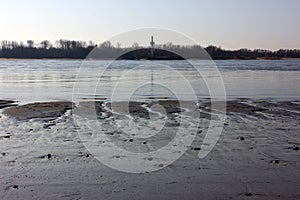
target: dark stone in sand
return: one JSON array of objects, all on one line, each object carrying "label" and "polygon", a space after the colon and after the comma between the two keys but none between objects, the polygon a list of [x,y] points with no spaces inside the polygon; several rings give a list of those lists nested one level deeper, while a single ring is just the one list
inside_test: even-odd
[{"label": "dark stone in sand", "polygon": [[90,154],[86,154],[82,152],[79,152],[81,158],[82,157],[88,157],[86,158],[90,157]]},{"label": "dark stone in sand", "polygon": [[9,139],[11,137],[8,135],[3,137]]},{"label": "dark stone in sand", "polygon": [[279,164],[279,160],[271,160],[273,161],[269,161],[272,163]]},{"label": "dark stone in sand", "polygon": [[198,151],[202,149],[200,147],[196,147],[192,149],[196,151]]},{"label": "dark stone in sand", "polygon": [[53,156],[50,154],[49,154],[39,157],[43,159],[47,157],[49,159]]},{"label": "dark stone in sand", "polygon": [[64,101],[62,102],[48,102],[32,103],[24,105],[7,108],[3,113],[11,117],[15,118],[19,120],[28,120],[34,118],[53,118],[58,117],[62,115],[68,110],[72,109],[73,103],[71,102]]},{"label": "dark stone in sand", "polygon": [[127,141],[132,142],[133,142],[133,139],[130,139]]},{"label": "dark stone in sand", "polygon": [[294,146],[293,149],[293,150],[298,151],[299,149],[299,147],[298,146]]},{"label": "dark stone in sand", "polygon": [[13,185],[12,188],[17,189],[19,188],[18,185]]},{"label": "dark stone in sand", "polygon": [[252,193],[245,193],[245,196],[252,196]]},{"label": "dark stone in sand", "polygon": [[238,138],[242,141],[246,139],[245,138],[241,136],[241,137]]}]

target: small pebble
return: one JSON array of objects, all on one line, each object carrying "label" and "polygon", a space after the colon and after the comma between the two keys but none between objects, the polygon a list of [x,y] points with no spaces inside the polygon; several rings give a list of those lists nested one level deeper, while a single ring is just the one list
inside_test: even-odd
[{"label": "small pebble", "polygon": [[273,161],[269,161],[272,163],[279,164],[279,160],[271,160]]},{"label": "small pebble", "polygon": [[294,146],[293,149],[293,150],[298,151],[299,151],[299,147],[298,146]]},{"label": "small pebble", "polygon": [[133,139],[130,139],[127,141],[132,142],[133,142]]},{"label": "small pebble", "polygon": [[18,185],[14,185],[12,186],[14,189],[18,189]]},{"label": "small pebble", "polygon": [[245,196],[252,196],[252,193],[245,193]]},{"label": "small pebble", "polygon": [[242,141],[246,138],[243,137],[241,136],[238,138]]},{"label": "small pebble", "polygon": [[49,159],[53,156],[51,154],[47,154],[47,158]]}]

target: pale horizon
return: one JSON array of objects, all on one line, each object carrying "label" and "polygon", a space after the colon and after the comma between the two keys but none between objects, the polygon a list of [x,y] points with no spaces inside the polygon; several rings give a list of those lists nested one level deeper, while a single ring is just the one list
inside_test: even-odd
[{"label": "pale horizon", "polygon": [[[140,28],[151,27],[163,28],[180,32],[193,39],[201,46],[206,46],[211,45],[220,46],[225,49],[239,49],[243,48],[254,49],[267,49],[271,50],[286,49],[300,49],[300,44],[299,36],[300,34],[300,27],[296,25],[297,21],[300,17],[298,10],[300,6],[300,2],[295,0],[281,1],[277,0],[273,1],[267,0],[262,2],[257,0],[245,2],[234,0],[224,2],[220,0],[211,2],[205,1],[192,1],[186,2],[177,0],[173,1],[161,1],[142,2],[134,0],[129,2],[117,1],[110,2],[89,0],[87,1],[44,1],[42,2],[33,0],[25,1],[16,0],[11,2],[5,1],[1,1],[1,6],[4,8],[0,14],[2,20],[0,24],[3,31],[0,32],[0,40],[21,41],[33,40],[37,43],[47,39],[53,43],[58,39],[81,40],[87,41],[91,40],[98,44],[105,41],[118,34]],[[162,43],[173,42],[171,41],[166,41]]]}]

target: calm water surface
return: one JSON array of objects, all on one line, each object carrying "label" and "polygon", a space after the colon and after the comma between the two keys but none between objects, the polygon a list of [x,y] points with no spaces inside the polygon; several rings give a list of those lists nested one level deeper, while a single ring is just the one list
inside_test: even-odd
[{"label": "calm water surface", "polygon": [[[204,72],[206,75],[204,80],[198,72],[185,61],[113,61],[85,61],[84,68],[77,77],[82,61],[80,60],[0,60],[0,99],[13,99],[21,101],[21,103],[41,101],[64,100],[72,100],[79,101],[83,99],[104,98],[110,98],[113,93],[117,91],[117,95],[122,99],[128,96],[128,91],[134,91],[131,94],[131,99],[140,100],[145,100],[155,98],[175,98],[176,93],[187,96],[190,94],[183,86],[182,79],[188,81],[192,86],[198,98],[210,97],[205,81],[208,81],[213,87],[220,84],[216,75],[210,72],[210,66],[204,61],[193,61],[194,65],[200,72]],[[300,95],[300,61],[294,60],[278,60],[266,61],[252,60],[244,61],[227,60],[225,61],[215,61],[224,83],[227,98],[236,98],[240,97],[253,98],[299,99]],[[155,83],[163,83],[170,84],[177,88],[175,92],[171,89]],[[143,87],[136,88],[137,83],[145,82]],[[167,70],[162,66],[169,66],[172,70]],[[74,83],[76,87],[74,96],[73,93]],[[121,89],[114,90],[117,84]]]}]

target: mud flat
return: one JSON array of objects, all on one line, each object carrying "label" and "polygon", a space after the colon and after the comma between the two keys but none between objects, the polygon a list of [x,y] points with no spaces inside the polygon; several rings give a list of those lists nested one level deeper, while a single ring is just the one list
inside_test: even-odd
[{"label": "mud flat", "polygon": [[[226,102],[227,108],[227,116],[221,136],[212,151],[204,159],[199,159],[198,154],[203,144],[203,139],[207,132],[210,120],[218,120],[218,104],[223,106],[225,102],[215,102],[215,108],[211,109],[211,103],[207,98],[198,103],[196,108],[186,101],[183,105],[171,100],[151,102],[119,102],[112,104],[103,100],[79,102],[75,107],[71,102],[43,102],[5,108],[1,109],[0,118],[0,199],[299,199],[300,161],[300,101],[289,101],[238,99]],[[183,126],[188,134],[195,120],[196,113],[200,114],[195,139],[183,156],[170,165],[157,171],[132,174],[111,169],[97,160],[95,155],[88,151],[86,140],[90,137],[96,140],[101,139],[101,144],[111,145],[112,140],[118,146],[127,150],[142,153],[156,150],[167,144],[174,136],[171,131]],[[140,132],[125,134],[116,127],[115,122],[120,121],[133,120],[141,132],[148,127],[148,121],[158,126],[165,120],[164,129],[159,129],[161,134],[149,137],[136,137]],[[98,138],[93,131],[96,122],[109,139]],[[151,163],[159,169],[160,165],[155,157],[145,158],[145,164]],[[80,114],[82,124],[74,123],[73,114]],[[110,159],[122,159],[117,155],[113,155]]]},{"label": "mud flat", "polygon": [[48,117],[55,118],[60,116],[64,114],[66,111],[71,109],[73,104],[71,103],[73,102],[66,102],[62,101],[64,102],[40,102],[27,104],[13,107],[6,109],[4,112],[5,115],[15,118],[19,120],[28,120],[34,118],[44,118]]}]

